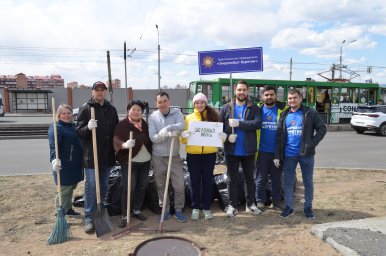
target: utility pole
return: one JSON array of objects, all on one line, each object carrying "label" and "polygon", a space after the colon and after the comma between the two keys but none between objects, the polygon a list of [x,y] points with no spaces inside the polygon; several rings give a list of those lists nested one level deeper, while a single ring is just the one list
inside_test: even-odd
[{"label": "utility pole", "polygon": [[339,68],[340,70],[340,74],[339,79],[342,79],[342,67],[343,69],[342,60],[342,53],[343,47],[347,45],[357,41],[358,40],[353,40],[347,43],[346,42],[345,44],[346,40],[343,40],[340,48],[340,64]]},{"label": "utility pole", "polygon": [[292,78],[292,63],[293,65],[292,60],[292,56],[290,59],[290,79],[289,79],[291,82]]},{"label": "utility pole", "polygon": [[112,85],[111,70],[110,57],[110,53],[111,52],[107,51],[107,60],[108,70],[108,74],[109,88],[108,86],[109,92],[109,100],[112,105],[113,103],[113,89]]},{"label": "utility pole", "polygon": [[162,90],[161,89],[160,80],[161,80],[160,71],[160,50],[159,35],[159,29],[157,24],[154,26],[156,26],[158,37],[158,91]]},{"label": "utility pole", "polygon": [[126,95],[125,99],[126,105],[124,106],[127,106],[128,102],[128,95],[127,80],[127,74],[126,59],[126,40],[124,43],[124,61],[125,77],[125,89]]}]

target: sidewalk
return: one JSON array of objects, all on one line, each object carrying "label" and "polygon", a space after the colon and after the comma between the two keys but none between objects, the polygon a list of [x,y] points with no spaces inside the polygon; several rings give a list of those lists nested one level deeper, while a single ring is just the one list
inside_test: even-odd
[{"label": "sidewalk", "polygon": [[370,218],[355,220],[328,223],[320,224],[313,226],[312,231],[313,234],[329,244],[342,254],[346,256],[362,255],[367,256],[382,256],[386,255],[386,217],[379,218]]}]

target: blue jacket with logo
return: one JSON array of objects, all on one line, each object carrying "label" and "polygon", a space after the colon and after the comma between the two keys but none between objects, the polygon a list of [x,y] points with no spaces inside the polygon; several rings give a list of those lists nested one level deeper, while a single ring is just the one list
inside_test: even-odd
[{"label": "blue jacket with logo", "polygon": [[[257,151],[257,147],[256,130],[261,129],[262,125],[261,112],[260,108],[256,105],[249,101],[246,101],[247,107],[245,112],[244,119],[239,121],[239,129],[244,130],[245,134],[245,149],[247,155],[254,155]],[[223,106],[220,112],[220,119],[223,124],[223,131],[227,134],[228,138],[231,133],[232,135],[232,129],[229,125],[229,119],[233,119],[235,99]],[[234,143],[230,143],[227,139],[224,143],[224,150],[225,154],[234,154]]]}]

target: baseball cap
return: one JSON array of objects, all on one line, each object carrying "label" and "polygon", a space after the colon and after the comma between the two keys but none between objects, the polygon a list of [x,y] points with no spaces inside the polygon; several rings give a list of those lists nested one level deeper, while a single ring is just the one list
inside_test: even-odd
[{"label": "baseball cap", "polygon": [[105,84],[102,82],[98,81],[94,83],[92,87],[92,90],[97,89],[95,88],[100,87],[104,89],[105,90],[107,90],[107,88]]}]

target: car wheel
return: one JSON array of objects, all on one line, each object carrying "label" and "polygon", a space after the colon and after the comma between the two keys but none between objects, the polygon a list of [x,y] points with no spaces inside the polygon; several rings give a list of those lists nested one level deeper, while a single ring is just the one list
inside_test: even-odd
[{"label": "car wheel", "polygon": [[386,136],[386,123],[382,123],[378,129],[377,131],[378,135],[385,136]]},{"label": "car wheel", "polygon": [[365,130],[363,129],[355,128],[354,130],[359,134],[363,134]]}]

